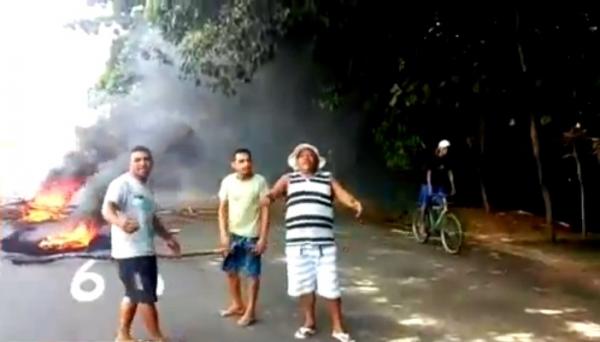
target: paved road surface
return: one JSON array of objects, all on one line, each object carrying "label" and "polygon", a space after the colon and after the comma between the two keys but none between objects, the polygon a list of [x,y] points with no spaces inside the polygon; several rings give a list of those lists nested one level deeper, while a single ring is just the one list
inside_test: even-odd
[{"label": "paved road surface", "polygon": [[[600,339],[600,296],[571,281],[566,281],[544,266],[521,259],[475,248],[458,257],[446,255],[434,242],[424,246],[416,244],[410,237],[385,229],[348,223],[339,227],[345,312],[348,326],[358,341],[368,342],[389,341],[570,341]],[[64,260],[42,265],[17,266],[4,259],[0,264],[0,341],[112,341],[117,319],[117,306],[122,295],[114,264],[108,261]],[[161,260],[159,268],[165,284],[160,303],[163,327],[173,337],[183,341],[235,342],[293,341],[292,335],[299,323],[295,305],[285,294],[285,268],[281,246],[282,231],[276,228],[264,268],[264,285],[260,302],[260,321],[253,327],[239,328],[230,320],[220,318],[216,312],[226,304],[225,283],[216,257],[199,257],[181,260]],[[214,247],[216,221],[205,222],[184,227],[180,237],[186,249]],[[86,272],[97,273],[106,285],[95,299],[72,294],[71,287],[77,271],[84,277]],[[330,341],[328,319],[322,319],[319,334],[312,341]],[[137,337],[145,337],[140,320],[135,322]],[[92,281],[81,285],[84,293],[93,290]],[[319,306],[319,317],[326,318],[323,306]]]}]

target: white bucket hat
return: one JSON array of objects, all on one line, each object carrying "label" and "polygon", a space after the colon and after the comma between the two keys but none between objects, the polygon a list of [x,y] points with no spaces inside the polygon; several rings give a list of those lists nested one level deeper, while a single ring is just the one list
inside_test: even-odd
[{"label": "white bucket hat", "polygon": [[326,164],[326,158],[320,155],[319,150],[314,146],[310,144],[306,143],[301,143],[294,148],[293,152],[289,155],[288,160],[288,165],[294,170],[298,169],[297,163],[297,159],[298,155],[302,150],[306,149],[310,149],[315,153],[318,158],[318,169],[323,168]]}]

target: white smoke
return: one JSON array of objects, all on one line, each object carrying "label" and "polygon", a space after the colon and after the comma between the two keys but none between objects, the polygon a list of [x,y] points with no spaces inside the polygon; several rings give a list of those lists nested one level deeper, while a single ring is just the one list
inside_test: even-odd
[{"label": "white smoke", "polygon": [[[129,39],[137,42],[138,50],[131,51],[133,58],[127,68],[137,75],[138,81],[129,95],[112,99],[111,116],[82,133],[90,150],[96,150],[109,140],[116,146],[102,149],[120,151],[120,163],[110,162],[101,168],[102,172],[92,180],[93,188],[83,198],[92,199],[94,204],[85,208],[97,208],[104,188],[112,178],[126,169],[126,157],[130,148],[137,144],[147,145],[155,153],[156,167],[153,176],[156,186],[162,189],[167,201],[179,201],[198,197],[206,199],[215,195],[220,178],[230,172],[229,163],[233,149],[240,147],[250,148],[254,155],[256,170],[272,181],[286,170],[287,155],[296,143],[308,141],[318,145],[339,170],[352,164],[356,146],[355,140],[358,123],[353,115],[345,114],[342,120],[334,114],[320,112],[312,101],[317,89],[308,48],[295,50],[287,49],[280,51],[275,62],[264,67],[250,84],[240,87],[237,96],[229,98],[181,79],[177,67],[178,61],[175,47],[164,41],[159,32],[142,23],[131,31]],[[149,51],[160,51],[162,57],[166,54],[173,63],[164,64],[147,57]]]}]

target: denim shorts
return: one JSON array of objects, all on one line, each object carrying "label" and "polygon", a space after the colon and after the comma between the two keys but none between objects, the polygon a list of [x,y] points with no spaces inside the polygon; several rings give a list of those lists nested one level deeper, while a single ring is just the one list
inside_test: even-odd
[{"label": "denim shorts", "polygon": [[443,198],[447,197],[447,191],[442,187],[434,187],[432,188],[432,192],[431,196],[429,193],[429,189],[427,185],[422,185],[421,188],[419,195],[418,202],[417,202],[420,207],[421,207],[425,204],[429,205],[428,206],[432,204],[431,202],[433,197],[438,197]]},{"label": "denim shorts", "polygon": [[261,255],[254,254],[254,249],[259,238],[252,238],[231,234],[230,237],[230,251],[223,261],[222,270],[228,273],[241,273],[248,277],[258,278],[261,273]]}]

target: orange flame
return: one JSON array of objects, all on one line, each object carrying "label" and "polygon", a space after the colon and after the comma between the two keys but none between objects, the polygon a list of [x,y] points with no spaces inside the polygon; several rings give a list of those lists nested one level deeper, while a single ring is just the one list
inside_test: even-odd
[{"label": "orange flame", "polygon": [[98,234],[98,228],[94,222],[90,220],[84,220],[78,222],[73,229],[54,235],[47,236],[39,243],[39,247],[45,250],[75,250],[87,247]]},{"label": "orange flame", "polygon": [[71,199],[75,193],[83,184],[83,180],[79,179],[57,179],[44,184],[33,200],[29,201],[24,208],[23,213],[23,220],[27,222],[40,222],[63,219],[67,216],[65,210]]}]

